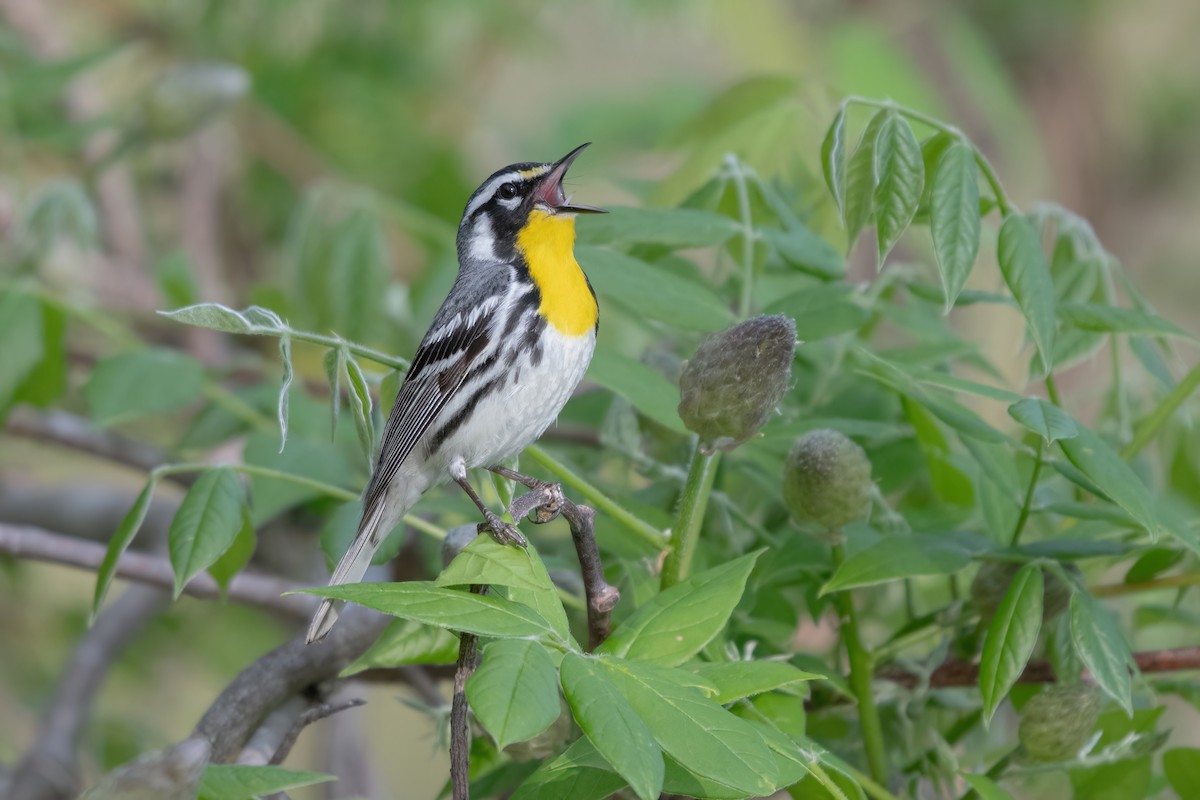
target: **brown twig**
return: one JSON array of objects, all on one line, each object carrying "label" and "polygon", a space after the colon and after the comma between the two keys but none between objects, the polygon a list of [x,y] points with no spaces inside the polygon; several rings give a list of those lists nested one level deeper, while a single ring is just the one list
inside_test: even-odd
[{"label": "brown twig", "polygon": [[[453,800],[469,800],[469,777],[470,731],[468,702],[465,693],[466,682],[477,667],[478,661],[477,643],[479,637],[463,631],[460,635],[460,647],[456,666],[450,720],[450,771]],[[472,585],[471,593],[485,595],[487,587],[482,585]]]},{"label": "brown twig", "polygon": [[8,800],[63,800],[77,796],[80,789],[76,750],[95,697],[108,671],[125,647],[147,622],[161,611],[169,602],[169,595],[159,589],[134,585],[102,613],[80,642],[63,674],[43,726],[36,741],[16,769],[6,794]]},{"label": "brown twig", "polygon": [[[1186,647],[1134,653],[1134,660],[1142,673],[1155,673],[1192,670],[1200,670],[1200,647]],[[979,665],[973,662],[959,661],[947,661],[937,667],[928,677],[927,685],[936,688],[971,686],[978,681]],[[875,678],[890,681],[912,688],[922,684],[922,676],[897,665],[890,665],[876,672]],[[1056,681],[1056,676],[1049,661],[1031,661],[1018,679],[1018,683],[1046,683]]]},{"label": "brown twig", "polygon": [[359,698],[352,699],[336,703],[323,703],[307,710],[298,717],[279,745],[269,762],[272,766],[282,764],[294,746],[304,728],[320,720],[349,709],[365,705],[365,701]]},{"label": "brown twig", "polygon": [[611,614],[620,599],[619,591],[606,581],[595,537],[594,526],[595,512],[592,508],[564,501],[562,514],[568,521],[583,577],[587,607],[589,638],[589,651],[593,650],[605,641],[611,632]]},{"label": "brown twig", "polygon": [[[74,567],[90,571],[98,570],[104,559],[106,547],[94,542],[85,541],[33,527],[11,525],[0,521],[0,552],[20,558]],[[275,576],[243,571],[232,578],[225,596],[237,602],[266,608],[302,618],[310,616],[318,599],[305,595],[281,596],[304,586]],[[117,577],[143,584],[168,589],[174,587],[174,572],[167,558],[127,550],[118,561],[115,573]],[[222,597],[218,583],[205,572],[195,577],[183,589],[183,594],[206,599],[216,599]]]},{"label": "brown twig", "polygon": [[[54,410],[40,412],[25,408],[13,409],[6,421],[4,432],[10,435],[59,445],[147,472],[169,460],[163,451],[111,431],[98,430],[91,422],[69,412]],[[175,482],[190,486],[196,475],[180,474],[167,477]]]}]

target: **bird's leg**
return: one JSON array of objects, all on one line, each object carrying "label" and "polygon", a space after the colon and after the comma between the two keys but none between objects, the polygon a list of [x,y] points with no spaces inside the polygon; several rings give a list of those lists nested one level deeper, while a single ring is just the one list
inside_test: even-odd
[{"label": "bird's leg", "polygon": [[486,521],[478,526],[480,532],[486,530],[500,543],[525,547],[527,543],[515,525],[503,521],[500,517],[490,510],[471,486],[465,476],[454,475],[453,478],[482,513]]},{"label": "bird's leg", "polygon": [[537,524],[543,524],[558,517],[563,507],[564,497],[560,484],[548,482],[523,474],[502,466],[494,465],[486,469],[502,477],[523,485],[530,489],[530,493],[514,500],[510,510],[514,519],[523,518],[530,510],[537,509],[533,521]]}]

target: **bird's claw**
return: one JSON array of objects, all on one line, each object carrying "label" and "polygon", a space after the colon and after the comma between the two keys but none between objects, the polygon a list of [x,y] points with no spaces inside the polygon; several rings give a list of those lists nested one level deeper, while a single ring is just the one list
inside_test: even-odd
[{"label": "bird's claw", "polygon": [[505,522],[493,514],[488,516],[487,521],[478,525],[477,529],[479,533],[488,532],[499,544],[518,546],[523,548],[527,546],[527,542],[516,526]]}]

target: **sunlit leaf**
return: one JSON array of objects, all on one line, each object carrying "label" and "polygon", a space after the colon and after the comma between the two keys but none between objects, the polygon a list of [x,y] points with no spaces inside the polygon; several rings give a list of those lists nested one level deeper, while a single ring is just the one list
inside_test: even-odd
[{"label": "sunlit leaf", "polygon": [[952,308],[974,265],[980,245],[979,193],[974,148],[963,140],[956,140],[948,146],[938,159],[932,177],[932,188],[930,198],[930,222],[934,253],[941,276],[945,299],[945,313]]},{"label": "sunlit leaf", "polygon": [[893,112],[888,115],[877,132],[873,150],[875,176],[874,205],[877,230],[877,264],[881,266],[892,247],[909,225],[916,211],[921,195],[924,178],[920,147],[907,120]]},{"label": "sunlit leaf", "polygon": [[998,258],[1002,274],[1025,318],[1029,333],[1043,362],[1043,374],[1049,373],[1053,360],[1056,325],[1056,317],[1054,289],[1038,230],[1028,217],[1018,214],[1010,214],[1004,218],[1000,231],[998,245]]},{"label": "sunlit leaf", "polygon": [[454,664],[459,650],[459,638],[444,628],[427,625],[406,619],[397,619],[392,621],[372,646],[341,672],[343,676],[349,676],[370,668],[381,667],[389,668],[412,664]]}]

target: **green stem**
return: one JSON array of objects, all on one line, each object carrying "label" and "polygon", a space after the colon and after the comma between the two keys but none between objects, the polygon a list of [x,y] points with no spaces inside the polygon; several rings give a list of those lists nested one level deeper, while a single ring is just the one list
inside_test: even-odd
[{"label": "green stem", "polygon": [[1029,516],[1033,497],[1043,464],[1043,458],[1044,440],[1039,438],[1036,451],[1034,463],[1020,513],[1010,541],[1011,548],[1017,546]]},{"label": "green stem", "polygon": [[699,538],[699,534],[713,486],[716,471],[720,458],[719,452],[709,455],[704,454],[697,440],[680,504],[678,517],[671,536],[668,553],[663,566],[661,586],[664,590],[687,578]]},{"label": "green stem", "polygon": [[896,796],[891,793],[884,787],[851,765],[847,764],[845,768],[850,775],[860,786],[865,791],[866,795],[874,800],[897,800]]},{"label": "green stem", "polygon": [[335,336],[328,336],[306,331],[299,331],[289,328],[282,331],[264,331],[264,335],[278,336],[285,333],[294,341],[302,341],[335,349],[340,349],[374,362],[402,372],[407,370],[410,364],[408,360]]},{"label": "green stem", "polygon": [[539,446],[534,445],[525,449],[522,453],[556,476],[563,484],[575,490],[597,509],[609,515],[624,525],[657,551],[661,550],[666,542],[661,531],[630,512],[595,486],[550,455]]},{"label": "green stem", "polygon": [[1053,374],[1048,374],[1045,378],[1045,384],[1049,398],[1055,406],[1062,407],[1061,397]]},{"label": "green stem", "polygon": [[732,154],[727,154],[725,159],[735,190],[741,223],[742,255],[743,276],[739,309],[739,318],[745,320],[749,315],[752,307],[754,275],[754,247],[755,233],[752,222],[749,195],[745,173],[737,157]]},{"label": "green stem", "polygon": [[[872,660],[862,643],[857,617],[852,597],[848,592],[837,592],[833,598],[840,618],[840,628],[850,667],[850,684],[857,701],[862,739],[872,780],[885,785],[887,781],[887,761],[881,722],[873,696],[872,687],[873,666]],[[843,544],[834,544],[832,548],[833,566],[835,571],[845,562],[845,550]]]},{"label": "green stem", "polygon": [[1154,438],[1165,423],[1184,402],[1200,385],[1200,363],[1192,368],[1152,413],[1136,429],[1131,440],[1121,451],[1122,459],[1129,460],[1133,458]]}]

